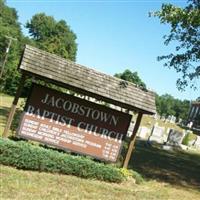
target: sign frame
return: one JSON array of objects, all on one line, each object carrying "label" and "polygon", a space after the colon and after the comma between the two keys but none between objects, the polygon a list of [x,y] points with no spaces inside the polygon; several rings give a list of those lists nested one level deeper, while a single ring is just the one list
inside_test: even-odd
[{"label": "sign frame", "polygon": [[[96,159],[106,162],[117,162],[121,153],[123,145],[123,142],[126,137],[132,116],[132,115],[107,107],[103,105],[99,104],[68,94],[64,93],[48,87],[38,84],[34,83],[33,85],[32,83],[31,89],[25,104],[23,113],[22,113],[19,125],[17,132],[17,136],[21,138],[31,140],[36,141],[40,143],[45,144],[49,146],[64,150],[64,151],[69,152],[73,152],[77,154],[82,155],[90,156]],[[119,147],[117,155],[115,160],[112,160],[100,157],[91,153],[87,153],[61,146],[61,145],[52,144],[43,140],[32,137],[27,135],[21,134],[21,131],[24,118],[25,120],[25,116],[28,106],[30,105],[31,99],[32,98],[34,94],[33,95],[34,90],[39,89],[41,88],[47,92],[50,91],[56,95],[66,96],[66,98],[69,97],[73,100],[80,101],[80,104],[84,102],[89,104],[89,107],[97,108],[98,109],[102,108],[103,111],[107,110],[106,111],[109,113],[111,111],[122,116],[119,117],[125,116],[128,121],[124,124],[126,124],[125,132],[123,133],[123,137],[121,137],[121,142],[119,145]],[[106,140],[105,138],[105,144],[107,139]],[[103,151],[101,148],[100,151]]]},{"label": "sign frame", "polygon": [[[43,81],[46,83],[50,83],[59,87],[71,90],[90,97],[118,106],[129,111],[133,111],[137,113],[137,116],[126,154],[122,164],[123,168],[127,168],[132,153],[134,149],[134,145],[136,138],[136,134],[140,125],[143,115],[146,114],[151,115],[156,113],[155,98],[155,93],[151,91],[142,89],[134,84],[97,71],[74,62],[60,57],[54,54],[50,53],[29,45],[25,45],[18,67],[18,69],[21,73],[21,78],[12,103],[6,124],[2,137],[7,138],[9,134],[9,132],[16,110],[20,95],[21,95],[24,88],[25,82],[28,78],[32,78],[32,81]],[[58,67],[63,72],[58,74]],[[121,87],[121,83],[125,83],[125,87]]]}]

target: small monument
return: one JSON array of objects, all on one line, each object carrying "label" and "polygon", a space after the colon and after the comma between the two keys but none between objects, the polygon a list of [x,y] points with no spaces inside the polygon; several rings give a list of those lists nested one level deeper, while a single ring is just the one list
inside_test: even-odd
[{"label": "small monument", "polygon": [[164,141],[164,134],[165,128],[163,127],[159,127],[161,126],[154,125],[154,127],[152,129],[151,135],[148,140],[151,142],[152,141],[159,143],[163,143]]},{"label": "small monument", "polygon": [[133,121],[131,121],[128,129],[127,136],[127,137],[131,137],[132,135],[135,124],[135,122]]},{"label": "small monument", "polygon": [[195,148],[199,148],[200,150],[200,136],[197,136],[196,141],[195,139],[194,146]]},{"label": "small monument", "polygon": [[140,127],[140,128],[138,132],[138,135],[137,136],[142,139],[147,139],[148,138],[150,133],[150,129],[144,126]]},{"label": "small monument", "polygon": [[167,144],[178,146],[181,145],[182,142],[185,135],[184,133],[173,129],[170,129],[170,130],[167,140]]}]

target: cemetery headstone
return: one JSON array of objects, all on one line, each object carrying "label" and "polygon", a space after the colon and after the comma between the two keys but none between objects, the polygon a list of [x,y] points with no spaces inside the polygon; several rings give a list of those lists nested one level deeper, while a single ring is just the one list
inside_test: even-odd
[{"label": "cemetery headstone", "polygon": [[143,126],[142,128],[141,126],[138,132],[138,135],[137,135],[139,138],[146,139],[148,138],[150,131],[150,129],[146,127]]},{"label": "cemetery headstone", "polygon": [[175,123],[176,121],[176,117],[172,115],[171,116],[171,117],[169,121],[171,123]]},{"label": "cemetery headstone", "polygon": [[200,136],[197,136],[197,137],[194,143],[194,147],[199,148],[200,148]]},{"label": "cemetery headstone", "polygon": [[127,133],[127,137],[131,137],[131,135],[132,135],[135,123],[132,121],[131,122],[129,126],[128,132]]},{"label": "cemetery headstone", "polygon": [[154,141],[159,143],[163,143],[164,141],[164,132],[165,128],[164,127],[156,126],[154,125],[153,129],[152,130],[151,136],[149,138],[150,143],[152,141]]},{"label": "cemetery headstone", "polygon": [[161,121],[165,122],[164,121],[166,120],[165,116],[161,116]]},{"label": "cemetery headstone", "polygon": [[183,120],[180,118],[178,120],[178,124],[181,124]]},{"label": "cemetery headstone", "polygon": [[185,135],[184,133],[173,129],[171,129],[168,136],[167,141],[168,144],[173,145],[181,145],[183,139]]}]

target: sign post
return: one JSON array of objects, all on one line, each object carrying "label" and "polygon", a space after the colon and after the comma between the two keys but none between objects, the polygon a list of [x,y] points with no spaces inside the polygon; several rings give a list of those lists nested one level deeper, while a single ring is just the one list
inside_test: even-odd
[{"label": "sign post", "polygon": [[13,119],[16,109],[17,104],[23,88],[25,80],[26,80],[26,77],[23,73],[18,87],[18,88],[13,101],[9,114],[7,122],[2,136],[6,138],[7,136],[8,138],[8,132],[12,123]]},{"label": "sign post", "polygon": [[131,136],[129,145],[128,150],[126,154],[126,156],[123,164],[123,168],[127,168],[128,166],[129,161],[131,157],[132,152],[134,149],[134,145],[136,137],[137,132],[139,128],[143,113],[142,115],[142,113],[138,113],[137,119],[135,124],[132,136]]}]

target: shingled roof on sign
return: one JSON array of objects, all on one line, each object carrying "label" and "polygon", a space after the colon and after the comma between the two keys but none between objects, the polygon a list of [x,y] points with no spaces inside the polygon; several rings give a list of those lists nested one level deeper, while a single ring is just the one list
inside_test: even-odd
[{"label": "shingled roof on sign", "polygon": [[26,45],[20,64],[19,69],[26,73],[42,79],[46,79],[50,81],[78,92],[98,99],[103,100],[130,110],[135,110],[141,112],[145,114],[153,114],[156,112],[155,101],[155,94],[151,91],[145,91],[138,87],[134,84],[129,82],[124,83],[121,79],[116,78],[97,71],[93,69],[83,66],[71,61],[62,58],[56,55],[49,53],[28,45]]}]

